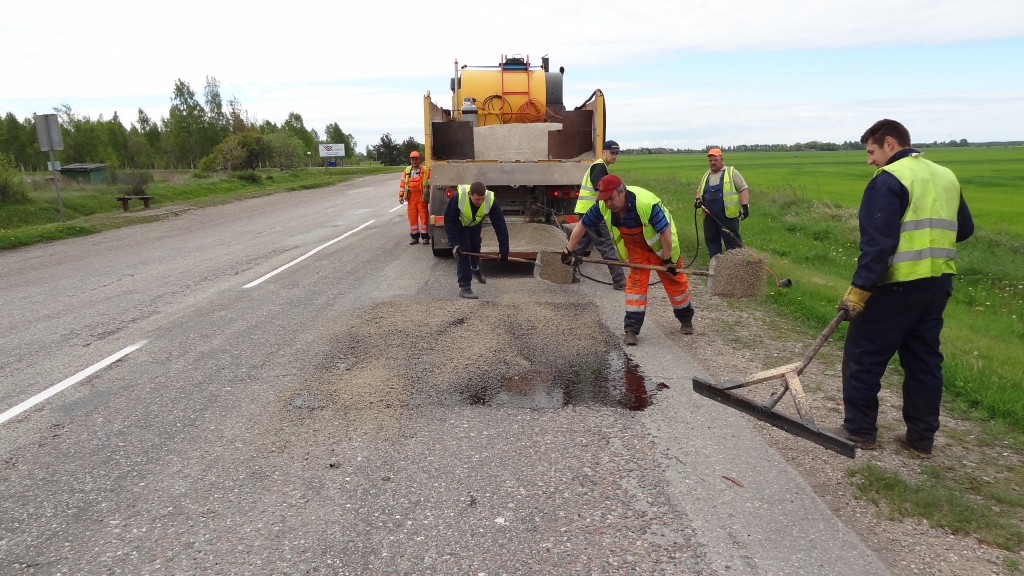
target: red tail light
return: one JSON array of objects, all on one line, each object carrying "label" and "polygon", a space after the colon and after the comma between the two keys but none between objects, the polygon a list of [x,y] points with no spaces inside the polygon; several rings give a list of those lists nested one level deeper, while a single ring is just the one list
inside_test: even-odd
[{"label": "red tail light", "polygon": [[446,196],[447,198],[451,198],[454,194],[456,190],[455,188],[448,188],[446,191]]}]

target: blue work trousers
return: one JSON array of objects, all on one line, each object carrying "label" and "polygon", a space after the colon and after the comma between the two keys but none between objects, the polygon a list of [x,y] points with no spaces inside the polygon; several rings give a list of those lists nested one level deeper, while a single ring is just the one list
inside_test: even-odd
[{"label": "blue work trousers", "polygon": [[708,251],[709,257],[713,257],[723,252],[723,241],[727,250],[741,248],[741,239],[739,231],[739,225],[740,221],[739,217],[733,218],[725,218],[724,214],[715,214],[715,217],[733,233],[731,234],[724,232],[719,224],[709,216],[705,215],[704,222],[704,231],[705,241]]},{"label": "blue work trousers", "polygon": [[880,381],[892,357],[898,353],[900,364],[904,371],[903,391],[903,417],[907,427],[907,440],[911,446],[924,452],[931,452],[934,436],[939,427],[939,412],[943,386],[942,363],[944,358],[940,350],[940,334],[943,324],[943,313],[951,294],[947,291],[915,291],[911,282],[893,284],[877,288],[868,300],[864,310],[850,322],[843,353],[842,372],[844,408],[844,428],[853,435],[872,440],[877,437],[878,394],[881,387]]}]

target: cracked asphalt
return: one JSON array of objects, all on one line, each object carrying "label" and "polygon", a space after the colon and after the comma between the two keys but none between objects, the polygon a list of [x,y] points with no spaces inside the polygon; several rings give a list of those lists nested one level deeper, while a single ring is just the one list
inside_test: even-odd
[{"label": "cracked asphalt", "polygon": [[[393,212],[395,176],[377,176],[322,189],[279,194],[191,212],[92,236],[0,253],[0,412],[135,343],[143,347],[0,426],[0,573],[27,574],[851,574],[888,574],[883,564],[821,503],[799,475],[765,444],[742,416],[692,393],[689,380],[705,372],[681,351],[665,295],[656,287],[639,347],[621,348],[622,293],[597,284],[555,285],[536,278],[532,267],[487,263],[478,302],[458,299],[453,261],[434,258],[426,246],[408,246],[404,208]],[[242,286],[373,220],[371,224],[250,288]]]}]

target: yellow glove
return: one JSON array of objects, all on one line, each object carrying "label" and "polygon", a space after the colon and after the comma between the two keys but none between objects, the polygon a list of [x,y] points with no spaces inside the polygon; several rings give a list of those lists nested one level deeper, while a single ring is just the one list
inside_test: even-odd
[{"label": "yellow glove", "polygon": [[871,293],[851,285],[842,297],[836,310],[847,310],[847,320],[851,320],[862,311]]}]

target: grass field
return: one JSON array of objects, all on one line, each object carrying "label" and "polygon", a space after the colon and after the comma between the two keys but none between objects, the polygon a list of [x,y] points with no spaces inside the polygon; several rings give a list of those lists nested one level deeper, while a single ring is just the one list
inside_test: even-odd
[{"label": "grass field", "polygon": [[[0,203],[0,250],[43,242],[86,235],[154,218],[143,214],[131,219],[120,218],[121,204],[115,199],[124,193],[119,186],[98,186],[69,183],[62,185],[61,194],[66,223],[61,224],[55,192],[50,184],[42,181],[44,174],[38,174],[28,203]],[[196,179],[187,172],[155,172],[156,180],[146,188],[146,194],[153,196],[152,208],[176,204],[207,205],[276,192],[323,187],[362,176],[399,171],[400,167],[373,166],[335,169],[302,169],[285,172],[262,171],[260,181],[250,181],[224,176]]]},{"label": "grass field", "polygon": [[[916,481],[868,463],[850,471],[859,494],[875,502],[885,501],[892,516],[920,516],[956,532],[968,532],[1008,550],[1020,550],[1024,542],[1024,500],[1018,492],[1024,469],[1018,460],[1005,458],[992,445],[1020,451],[1024,446],[1024,190],[1024,148],[926,150],[926,156],[952,169],[958,176],[976,224],[976,235],[959,246],[954,294],[946,310],[943,343],[946,408],[981,424],[981,435],[959,438],[954,428],[939,431],[979,455],[994,450],[991,460],[969,469],[957,462],[922,469]],[[863,152],[825,152],[817,153],[730,153],[724,160],[741,171],[751,190],[751,217],[740,226],[744,243],[769,257],[768,264],[779,277],[793,279],[792,289],[770,288],[761,305],[804,323],[808,343],[834,315],[836,303],[852,278],[859,253],[857,211],[863,189],[874,173]],[[622,156],[611,169],[626,182],[646,187],[663,198],[677,221],[686,260],[692,257],[695,245],[692,202],[698,181],[708,167],[702,155],[668,155],[664,156]],[[901,378],[897,359],[892,360],[887,386],[898,386]],[[839,343],[845,336],[845,323],[832,339]],[[707,263],[706,250],[702,244],[700,262]]]}]

